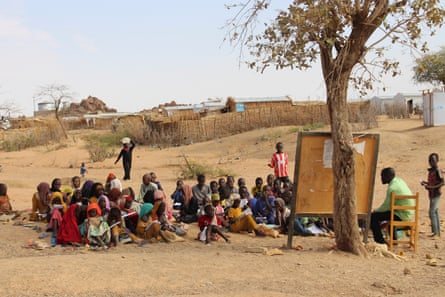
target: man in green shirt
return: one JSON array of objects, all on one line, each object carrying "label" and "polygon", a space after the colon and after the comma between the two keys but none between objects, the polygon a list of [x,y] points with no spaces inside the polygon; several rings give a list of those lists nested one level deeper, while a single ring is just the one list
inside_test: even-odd
[{"label": "man in green shirt", "polygon": [[[378,243],[385,243],[381,230],[381,223],[384,221],[389,221],[391,214],[391,196],[393,192],[397,195],[412,195],[411,191],[407,185],[402,179],[395,176],[395,172],[393,168],[388,167],[381,170],[381,178],[382,184],[388,184],[385,201],[376,210],[372,212],[371,217],[371,223],[370,223],[374,238],[374,241]],[[413,215],[413,210],[396,210],[394,214],[394,220],[403,221],[412,219]],[[400,201],[400,205],[410,205],[414,202],[411,199],[408,199]],[[396,237],[396,232],[394,232],[394,237]]]}]

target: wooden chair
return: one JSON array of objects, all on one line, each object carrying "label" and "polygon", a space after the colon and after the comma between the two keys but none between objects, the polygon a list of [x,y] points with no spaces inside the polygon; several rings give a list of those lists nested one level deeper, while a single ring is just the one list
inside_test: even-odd
[{"label": "wooden chair", "polygon": [[[389,232],[389,250],[393,251],[394,244],[409,244],[410,248],[412,246],[415,252],[417,250],[418,234],[418,228],[419,230],[418,221],[419,199],[419,194],[418,192],[414,195],[396,195],[392,192],[391,201],[391,215],[389,225],[391,226]],[[396,210],[410,210],[414,211],[414,215],[412,220],[406,221],[394,221],[394,214]],[[395,229],[404,230],[409,230],[409,238],[397,239],[398,240],[393,240]],[[399,205],[400,200],[413,200],[413,205]]]}]

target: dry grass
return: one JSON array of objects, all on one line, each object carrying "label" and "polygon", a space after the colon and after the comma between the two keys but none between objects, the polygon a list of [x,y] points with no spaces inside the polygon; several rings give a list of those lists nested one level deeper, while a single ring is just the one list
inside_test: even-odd
[{"label": "dry grass", "polygon": [[184,159],[184,163],[179,165],[179,170],[178,177],[185,179],[192,179],[196,177],[201,174],[205,175],[206,177],[213,178],[224,176],[229,176],[229,175],[233,176],[237,175],[232,171],[218,166],[213,166],[208,164],[204,162],[198,162],[193,160],[189,160],[185,155],[182,155],[183,159]]},{"label": "dry grass", "polygon": [[8,152],[11,151],[19,151],[25,149],[58,141],[64,137],[63,132],[58,123],[54,120],[47,120],[44,126],[32,127],[25,130],[18,130],[16,129],[8,131],[4,134],[1,149]]}]

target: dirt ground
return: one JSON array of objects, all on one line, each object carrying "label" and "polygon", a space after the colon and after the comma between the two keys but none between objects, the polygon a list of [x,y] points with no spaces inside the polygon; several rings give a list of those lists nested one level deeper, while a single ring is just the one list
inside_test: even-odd
[{"label": "dirt ground", "polygon": [[[208,247],[195,240],[197,228],[192,224],[184,242],[150,244],[140,247],[130,244],[111,249],[105,252],[90,251],[84,248],[57,247],[40,250],[23,247],[29,242],[37,239],[40,234],[31,228],[14,226],[13,222],[0,224],[0,296],[255,296],[420,296],[444,296],[445,282],[445,235],[435,241],[425,235],[430,232],[427,194],[418,181],[426,178],[428,153],[435,152],[445,156],[445,127],[425,128],[421,119],[390,120],[382,117],[377,128],[362,132],[381,134],[377,173],[385,166],[394,166],[397,174],[407,182],[412,191],[421,192],[419,245],[417,253],[398,246],[396,252],[405,255],[401,261],[373,254],[367,259],[331,249],[335,241],[328,237],[294,237],[294,244],[303,246],[303,250],[283,250],[283,255],[270,256],[252,252],[255,248],[280,249],[287,241],[287,236],[278,239],[253,237],[246,234],[231,234],[231,245],[219,240]],[[262,129],[230,137],[192,145],[159,150],[147,147],[135,147],[132,181],[124,182],[124,186],[131,186],[138,191],[143,173],[154,171],[169,195],[173,191],[179,172],[179,165],[184,163],[183,154],[192,161],[205,162],[209,166],[227,169],[238,177],[245,177],[250,188],[257,176],[265,177],[271,171],[267,166],[276,142],[282,141],[294,167],[297,133],[291,132],[291,127],[278,127],[270,129]],[[31,197],[40,181],[50,182],[55,176],[67,181],[79,172],[80,162],[86,162],[88,169],[87,178],[104,182],[108,173],[123,174],[122,167],[111,159],[98,163],[89,163],[87,151],[82,140],[83,131],[75,131],[70,134],[67,148],[55,149],[58,145],[49,145],[18,152],[1,153],[0,181],[7,184],[14,209],[25,210],[31,208]],[[382,202],[386,189],[376,177],[374,208]],[[437,266],[426,265],[428,255],[437,259]],[[445,218],[443,206],[440,210],[441,219]],[[42,242],[49,243],[48,237]]]}]

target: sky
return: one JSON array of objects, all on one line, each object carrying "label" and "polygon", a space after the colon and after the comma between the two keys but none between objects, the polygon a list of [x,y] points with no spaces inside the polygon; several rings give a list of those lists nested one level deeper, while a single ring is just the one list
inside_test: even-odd
[{"label": "sky", "polygon": [[[295,100],[322,100],[326,97],[319,63],[310,70],[300,71],[270,69],[261,74],[247,68],[239,56],[239,49],[224,41],[228,30],[224,26],[236,11],[226,9],[224,4],[235,2],[230,0],[166,0],[160,1],[144,0],[119,1],[115,0],[75,1],[45,0],[0,0],[0,104],[13,102],[20,110],[20,114],[31,115],[36,107],[35,96],[41,86],[55,83],[67,85],[74,94],[73,102],[79,102],[91,95],[104,101],[108,107],[115,108],[120,112],[138,112],[173,100],[181,104],[192,104],[205,101],[209,98],[221,98],[225,101],[228,96],[243,97],[257,97],[290,96]],[[415,93],[432,86],[415,84],[412,79],[413,74],[414,58],[409,51],[400,49],[389,54],[400,58],[402,75],[396,78],[385,78],[385,92],[382,85],[376,85],[370,95],[392,96],[399,92]],[[444,44],[445,29],[441,29],[435,37],[428,39],[431,50],[436,51]],[[276,13],[278,7],[273,7],[264,18]],[[288,1],[274,1],[285,7]],[[351,92],[350,97],[357,96]]]}]

